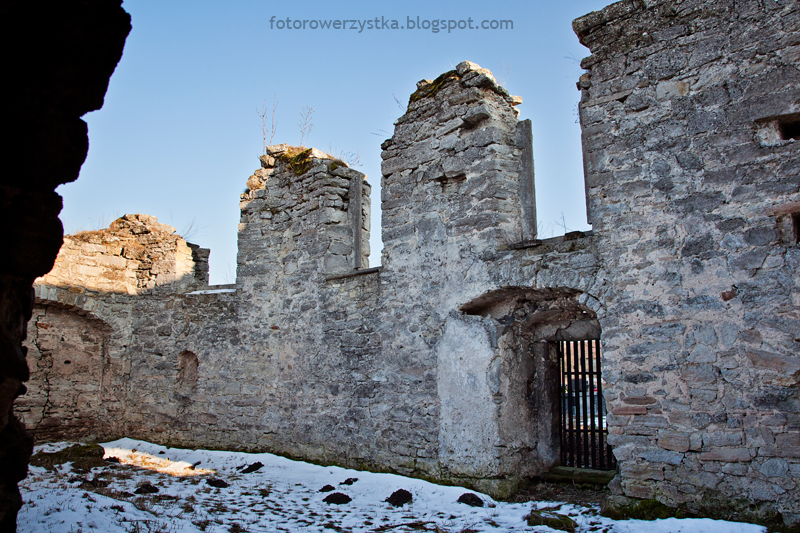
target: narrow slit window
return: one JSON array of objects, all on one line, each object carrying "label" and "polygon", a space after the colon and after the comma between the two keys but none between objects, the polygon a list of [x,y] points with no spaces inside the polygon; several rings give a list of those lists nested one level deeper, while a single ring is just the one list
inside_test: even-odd
[{"label": "narrow slit window", "polygon": [[793,117],[792,119],[780,119],[778,124],[779,128],[780,136],[782,140],[790,140],[788,139],[800,140],[800,118]]}]

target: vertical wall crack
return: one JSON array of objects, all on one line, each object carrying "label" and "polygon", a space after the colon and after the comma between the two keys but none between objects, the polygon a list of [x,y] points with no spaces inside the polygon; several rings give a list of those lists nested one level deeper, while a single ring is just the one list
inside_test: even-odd
[{"label": "vertical wall crack", "polygon": [[[49,375],[52,365],[48,368],[44,368],[40,366],[42,370],[43,380],[43,391],[45,395],[45,401],[42,407],[41,417],[36,423],[34,427],[34,431],[38,429],[42,422],[46,417],[49,411],[52,407],[52,403],[50,399],[51,385],[49,381]],[[32,344],[35,346],[38,353],[38,359],[41,360],[45,357],[45,353],[39,343],[39,320],[44,315],[36,315],[35,320],[34,336],[31,340]]]}]

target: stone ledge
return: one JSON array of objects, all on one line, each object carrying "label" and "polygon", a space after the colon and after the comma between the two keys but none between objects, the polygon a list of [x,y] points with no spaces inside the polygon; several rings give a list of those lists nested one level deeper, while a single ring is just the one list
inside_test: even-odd
[{"label": "stone ledge", "polygon": [[382,267],[374,267],[355,271],[346,274],[331,276],[325,278],[325,281],[331,281],[350,278],[373,273],[379,273],[382,269]]},{"label": "stone ledge", "polygon": [[212,294],[223,293],[231,293],[236,292],[237,288],[236,284],[224,284],[220,285],[211,285],[201,286],[190,292],[182,293],[185,295]]},{"label": "stone ledge", "polygon": [[510,244],[498,249],[501,250],[517,250],[537,247],[545,245],[554,244],[592,237],[594,234],[592,230],[584,232],[579,231],[569,232],[564,235],[559,236],[546,239],[536,239],[526,240]]}]

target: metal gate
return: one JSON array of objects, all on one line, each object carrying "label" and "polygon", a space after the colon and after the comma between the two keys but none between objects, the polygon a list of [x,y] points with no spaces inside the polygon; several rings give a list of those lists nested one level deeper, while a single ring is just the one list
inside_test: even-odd
[{"label": "metal gate", "polygon": [[607,470],[616,469],[616,461],[607,443],[607,428],[605,402],[602,396],[600,339],[577,341],[561,341],[557,343],[560,365],[561,387],[561,424],[560,437],[562,466]]}]

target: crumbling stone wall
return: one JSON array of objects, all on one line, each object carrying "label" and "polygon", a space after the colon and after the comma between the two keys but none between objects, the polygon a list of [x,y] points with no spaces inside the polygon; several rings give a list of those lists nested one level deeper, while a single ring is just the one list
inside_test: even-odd
[{"label": "crumbling stone wall", "polygon": [[628,498],[649,498],[706,512],[726,512],[736,506],[755,514],[778,510],[788,524],[800,521],[797,487],[800,482],[800,360],[796,350],[800,331],[797,234],[790,221],[797,211],[800,149],[792,130],[800,110],[800,8],[795,1],[623,1],[574,21],[575,32],[592,53],[581,65],[590,71],[579,81],[588,210],[610,287],[602,327],[611,438],[621,469],[613,490],[620,505]]},{"label": "crumbling stone wall", "polygon": [[[545,243],[536,240],[530,123],[518,123],[514,107],[522,100],[508,95],[486,70],[467,62],[438,80],[422,82],[394,136],[386,145],[383,207],[386,212],[384,266],[368,269],[369,185],[361,174],[320,152],[281,145],[270,147],[242,197],[237,288],[211,289],[147,292],[138,298],[119,293],[99,292],[80,294],[82,304],[106,316],[127,316],[114,324],[108,356],[116,370],[109,373],[116,400],[108,411],[112,430],[167,442],[270,450],[309,459],[478,483],[490,490],[506,491],[526,476],[543,472],[553,461],[530,461],[534,448],[514,413],[524,400],[515,396],[521,378],[513,371],[496,372],[507,358],[520,359],[520,354],[487,340],[468,353],[467,373],[482,395],[439,374],[444,364],[461,365],[448,347],[465,339],[441,340],[442,332],[466,320],[485,339],[496,338],[503,318],[475,317],[457,311],[466,302],[511,283],[524,288],[538,275],[544,288],[574,282],[581,286],[568,295],[577,299],[592,278],[580,268],[596,269],[594,260],[577,260],[572,256],[594,255],[590,240],[579,234]],[[479,439],[460,440],[476,422],[483,425],[491,445]],[[42,300],[69,298],[64,289],[42,284]],[[115,245],[113,253],[124,256],[110,229],[95,237]],[[539,274],[540,265],[575,265],[575,269],[553,268],[553,275]],[[473,412],[463,409],[465,403],[483,398],[487,402]],[[186,385],[187,354],[191,354],[191,385]],[[564,295],[545,292],[536,295],[540,301]],[[84,246],[80,252],[88,256],[98,251]]]},{"label": "crumbling stone wall", "polygon": [[[18,411],[37,440],[85,438],[124,433],[130,423],[147,416],[147,408],[142,407],[135,376],[148,366],[138,361],[142,347],[134,340],[143,335],[149,338],[144,347],[162,355],[161,339],[170,336],[175,327],[188,325],[188,316],[173,320],[158,314],[158,298],[137,301],[129,296],[167,294],[171,300],[207,284],[209,252],[175,235],[175,228],[158,222],[156,218],[148,215],[126,215],[111,223],[109,228],[66,236],[52,271],[36,281],[36,298],[25,344],[31,366],[30,394],[18,400]],[[159,376],[148,376],[152,383],[141,385],[151,394],[160,392],[158,384],[164,380],[163,365],[156,364]],[[152,400],[167,405],[174,403],[174,383],[169,381],[166,392]]]},{"label": "crumbling stone wall", "polygon": [[[383,268],[381,272],[383,353],[397,353],[435,388],[435,394],[418,395],[411,409],[412,419],[435,421],[435,439],[430,444],[431,470],[438,477],[475,485],[497,494],[509,493],[521,479],[545,473],[553,463],[551,427],[538,419],[522,392],[537,373],[529,352],[518,350],[521,339],[514,331],[513,302],[525,299],[527,287],[571,288],[570,296],[585,303],[596,265],[590,240],[577,233],[572,240],[556,239],[546,243],[536,240],[530,122],[518,122],[515,106],[522,102],[497,84],[490,72],[468,61],[433,81],[421,81],[405,115],[398,120],[394,136],[383,144]],[[509,309],[494,315],[469,304],[499,294]],[[534,296],[542,300],[555,299],[560,292],[541,291]]]},{"label": "crumbling stone wall", "polygon": [[[313,148],[292,147],[286,144],[267,147],[268,154],[261,157],[262,166],[248,181],[248,190],[242,196],[237,275],[242,277],[242,286],[247,292],[254,283],[269,290],[273,287],[260,285],[268,280],[278,287],[284,285],[283,276],[296,276],[343,273],[367,265],[369,253],[369,237],[370,187],[363,174],[349,168],[347,164]],[[354,249],[356,237],[360,243]]]},{"label": "crumbling stone wall", "polygon": [[59,287],[76,287],[92,291],[137,294],[154,289],[158,286],[169,285],[169,290],[179,292],[191,286],[208,284],[208,250],[189,243],[175,233],[175,228],[165,224],[158,223],[156,218],[148,215],[137,214],[124,216],[114,221],[107,229],[81,232],[75,235],[66,236],[53,269],[39,280],[41,284]]}]

